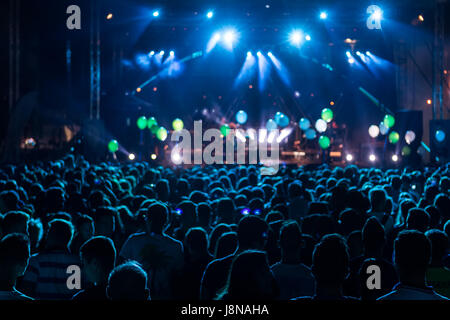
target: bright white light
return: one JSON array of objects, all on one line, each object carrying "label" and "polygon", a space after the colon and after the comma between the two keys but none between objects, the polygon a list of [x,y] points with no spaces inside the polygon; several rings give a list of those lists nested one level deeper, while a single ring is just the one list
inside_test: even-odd
[{"label": "bright white light", "polygon": [[322,11],[319,16],[321,20],[323,20],[327,19],[327,15],[328,16],[326,12],[324,11]]},{"label": "bright white light", "polygon": [[284,128],[286,129],[282,129],[279,136],[276,141],[278,142],[276,143],[280,143],[281,142],[291,134],[292,130],[292,128]]},{"label": "bright white light", "polygon": [[158,17],[160,13],[159,14],[159,10],[158,12],[157,10],[153,12],[153,17]]},{"label": "bright white light", "polygon": [[361,53],[358,51],[355,53],[359,56],[361,56]]},{"label": "bright white light", "polygon": [[346,156],[346,160],[349,162],[351,162],[353,159],[353,155],[351,154],[347,154]]},{"label": "bright white light", "polygon": [[298,30],[295,30],[291,32],[289,36],[290,43],[295,46],[299,46],[301,44],[303,36],[301,35],[303,35],[302,31]]},{"label": "bright white light", "polygon": [[165,52],[164,50],[161,50],[159,54],[161,56],[163,56]]},{"label": "bright white light", "polygon": [[272,144],[273,140],[274,140],[277,133],[276,130],[272,130],[269,134],[267,141],[270,144]]},{"label": "bright white light", "polygon": [[252,55],[251,51],[248,51],[247,53],[247,57],[251,57]]},{"label": "bright white light", "polygon": [[371,55],[370,51],[366,51],[366,55],[368,56],[372,56]]},{"label": "bright white light", "polygon": [[372,14],[372,18],[376,20],[381,20],[382,18],[382,11],[379,9],[378,9]]},{"label": "bright white light", "polygon": [[352,57],[350,51],[346,51],[346,55],[349,59],[350,58]]},{"label": "bright white light", "polygon": [[306,41],[310,41],[311,40],[311,36],[310,35],[306,35],[305,38]]},{"label": "bright white light", "polygon": [[229,30],[225,32],[224,36],[224,40],[225,44],[229,47],[232,47],[234,42],[236,41],[237,36],[235,31],[233,30]]},{"label": "bright white light", "polygon": [[267,129],[260,129],[259,132],[259,142],[261,143],[265,141],[267,134]]},{"label": "bright white light", "polygon": [[172,162],[175,164],[180,164],[182,159],[182,158],[178,152],[172,152],[171,157]]},{"label": "bright white light", "polygon": [[379,135],[380,131],[379,127],[376,125],[371,125],[369,128],[369,135],[373,138],[375,138]]},{"label": "bright white light", "polygon": [[152,50],[149,54],[149,56],[153,56],[155,53],[156,52]]},{"label": "bright white light", "polygon": [[315,124],[315,127],[318,132],[321,133],[325,132],[327,128],[327,122],[322,119],[318,119]]},{"label": "bright white light", "polygon": [[348,60],[349,64],[351,64],[355,63],[355,59],[353,58],[349,58]]},{"label": "bright white light", "polygon": [[174,51],[170,51],[169,55],[170,53],[170,56],[174,56]]},{"label": "bright white light", "polygon": [[257,53],[257,56],[261,56],[261,52],[259,50]]},{"label": "bright white light", "polygon": [[399,160],[398,155],[394,154],[393,156],[392,154],[392,160],[393,162],[397,162]]},{"label": "bright white light", "polygon": [[131,152],[128,156],[129,160],[135,160],[135,155],[132,153]]},{"label": "bright white light", "polygon": [[151,159],[154,160],[158,157],[157,156],[156,154],[151,154]]},{"label": "bright white light", "polygon": [[273,56],[272,52],[269,51],[267,54],[270,58],[271,57]]},{"label": "bright white light", "polygon": [[213,35],[213,40],[217,42],[218,41],[221,39],[221,34],[218,32]]},{"label": "bright white light", "polygon": [[208,11],[207,15],[205,16],[209,19],[211,19],[213,17],[214,13],[213,11]]},{"label": "bright white light", "polygon": [[369,159],[372,163],[373,162],[376,160],[376,156],[374,154],[370,154]]}]

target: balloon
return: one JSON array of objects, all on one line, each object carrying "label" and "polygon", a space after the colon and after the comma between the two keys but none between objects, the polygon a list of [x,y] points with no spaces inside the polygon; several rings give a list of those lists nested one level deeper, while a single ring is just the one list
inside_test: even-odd
[{"label": "balloon", "polygon": [[395,131],[393,131],[389,134],[388,138],[389,142],[393,144],[397,143],[399,141],[400,137],[399,133]]},{"label": "balloon", "polygon": [[379,134],[380,132],[380,128],[376,125],[371,125],[369,128],[369,134],[372,138],[376,138]]},{"label": "balloon", "polygon": [[319,144],[322,149],[327,149],[330,145],[330,139],[326,136],[320,136],[319,139]]},{"label": "balloon", "polygon": [[299,126],[302,130],[306,131],[311,125],[310,121],[309,120],[305,118],[301,118],[299,122]]},{"label": "balloon", "polygon": [[236,120],[239,124],[243,124],[247,122],[248,116],[246,112],[242,110],[241,110],[237,112],[236,116]]},{"label": "balloon", "polygon": [[280,119],[284,114],[278,111],[279,112],[276,112],[274,119],[277,124],[279,124],[279,121]]},{"label": "balloon", "polygon": [[416,135],[414,131],[408,130],[407,132],[406,130],[405,136],[405,140],[407,144],[410,144],[415,140],[416,136]]},{"label": "balloon", "polygon": [[225,124],[221,126],[220,130],[223,136],[227,136],[230,130],[230,128],[228,124]]},{"label": "balloon", "polygon": [[446,137],[446,135],[444,131],[439,129],[435,133],[435,138],[439,143],[444,141]]},{"label": "balloon", "polygon": [[110,152],[114,153],[114,152],[118,151],[119,147],[119,145],[117,141],[115,140],[111,140],[108,144],[108,148]]},{"label": "balloon", "polygon": [[159,128],[156,132],[156,136],[160,141],[164,141],[167,137],[168,135],[167,130],[163,127],[159,127]]},{"label": "balloon", "polygon": [[147,126],[147,120],[145,116],[140,116],[142,117],[139,117],[137,121],[137,125],[140,130],[144,130]]},{"label": "balloon", "polygon": [[182,120],[178,118],[177,118],[173,120],[172,125],[172,126],[175,131],[179,131],[183,129],[184,128],[184,124]]},{"label": "balloon", "polygon": [[321,116],[322,119],[328,123],[332,121],[333,117],[333,112],[332,110],[328,108],[324,108],[322,111]]},{"label": "balloon", "polygon": [[273,130],[277,128],[277,124],[273,119],[269,119],[266,124],[266,129],[270,131],[271,130]]},{"label": "balloon", "polygon": [[393,127],[395,123],[395,120],[394,116],[388,114],[386,115],[385,116],[383,120],[384,125],[389,128],[392,128]]},{"label": "balloon", "polygon": [[321,133],[325,132],[327,128],[327,123],[322,119],[318,119],[315,124],[315,127],[318,132]]},{"label": "balloon", "polygon": [[382,121],[379,126],[380,132],[382,135],[386,135],[389,130],[389,128],[385,125],[383,121]]},{"label": "balloon", "polygon": [[311,140],[315,138],[316,136],[316,131],[312,128],[308,128],[305,133],[306,139]]},{"label": "balloon", "polygon": [[411,154],[411,150],[410,147],[406,146],[404,146],[401,151],[401,154],[404,156],[408,156]]},{"label": "balloon", "polygon": [[154,117],[150,117],[147,121],[147,126],[150,130],[153,126],[157,126],[157,122],[155,118]]},{"label": "balloon", "polygon": [[278,124],[280,127],[284,127],[288,126],[290,121],[289,122],[289,118],[286,115],[282,114],[279,119]]}]

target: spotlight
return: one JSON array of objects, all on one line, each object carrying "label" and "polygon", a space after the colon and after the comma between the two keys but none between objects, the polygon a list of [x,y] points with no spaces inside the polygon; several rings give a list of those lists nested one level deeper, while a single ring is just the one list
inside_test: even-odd
[{"label": "spotlight", "polygon": [[306,41],[311,41],[311,36],[310,35],[306,35],[305,38]]},{"label": "spotlight", "polygon": [[369,159],[371,162],[375,162],[376,160],[376,156],[374,154],[370,154]]},{"label": "spotlight", "polygon": [[248,51],[247,53],[247,57],[251,57],[252,55],[251,51]]},{"label": "spotlight", "polygon": [[171,157],[172,162],[175,164],[181,164],[182,160],[182,158],[178,152],[172,152]]},{"label": "spotlight", "polygon": [[160,56],[163,56],[165,52],[164,50],[161,50],[159,53]]},{"label": "spotlight", "polygon": [[269,51],[267,54],[270,58],[271,57],[273,56],[272,52]]},{"label": "spotlight", "polygon": [[218,41],[221,39],[221,34],[218,32],[213,35],[213,40],[217,42]]},{"label": "spotlight", "polygon": [[206,16],[209,20],[210,19],[214,16],[214,12],[212,11],[208,11]]},{"label": "spotlight", "polygon": [[420,14],[418,17],[418,18],[422,23],[424,21],[424,17]]},{"label": "spotlight", "polygon": [[366,51],[366,55],[369,56],[371,56],[371,52],[370,51]]},{"label": "spotlight", "polygon": [[398,155],[394,154],[393,156],[392,154],[392,160],[393,162],[397,162],[399,159]]},{"label": "spotlight", "polygon": [[259,50],[257,53],[257,56],[261,56],[261,52]]},{"label": "spotlight", "polygon": [[346,160],[349,162],[351,162],[353,159],[353,155],[351,154],[347,154],[346,156]]},{"label": "spotlight", "polygon": [[346,51],[346,56],[349,58],[353,57],[351,56],[351,52],[350,51]]},{"label": "spotlight", "polygon": [[223,39],[227,47],[232,48],[235,41],[236,41],[237,37],[236,31],[232,30],[229,30],[224,33]]},{"label": "spotlight", "polygon": [[295,30],[291,32],[289,36],[290,43],[295,46],[299,46],[301,44],[302,40],[302,32],[299,30]]},{"label": "spotlight", "polygon": [[158,10],[153,11],[153,15],[152,13],[153,17],[158,17],[160,14]]},{"label": "spotlight", "polygon": [[382,13],[383,13],[381,9],[376,9],[371,16],[373,19],[378,20],[378,21],[382,19]]},{"label": "spotlight", "polygon": [[152,50],[151,52],[150,50],[149,56],[153,56],[155,53],[156,52]]},{"label": "spotlight", "polygon": [[432,100],[430,99],[429,99],[425,102],[429,105],[433,104],[432,103]]},{"label": "spotlight", "polygon": [[174,56],[174,51],[170,51],[169,55],[170,53],[170,56]]},{"label": "spotlight", "polygon": [[361,56],[361,52],[360,51],[356,51],[356,54],[359,56]]},{"label": "spotlight", "polygon": [[156,154],[151,154],[151,159],[154,160],[158,157],[157,156]]},{"label": "spotlight", "polygon": [[348,61],[349,64],[351,64],[355,63],[355,59],[353,58],[349,58]]},{"label": "spotlight", "polygon": [[136,90],[137,93],[138,91],[138,93],[142,91],[142,90],[139,86]]},{"label": "spotlight", "polygon": [[128,155],[129,160],[133,161],[134,159],[135,161],[135,154],[131,153]]},{"label": "spotlight", "polygon": [[322,21],[323,20],[327,19],[328,15],[327,12],[323,11],[321,12],[320,13],[319,17]]},{"label": "spotlight", "polygon": [[112,13],[108,13],[108,15],[106,17],[107,20],[111,20],[113,18],[113,14]]}]

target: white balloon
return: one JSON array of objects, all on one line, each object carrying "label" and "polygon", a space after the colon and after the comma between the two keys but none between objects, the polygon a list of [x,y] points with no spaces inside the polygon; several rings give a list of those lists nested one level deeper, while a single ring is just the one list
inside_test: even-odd
[{"label": "white balloon", "polygon": [[369,134],[372,138],[376,138],[379,134],[380,132],[380,128],[376,125],[371,125],[368,130]]},{"label": "white balloon", "polygon": [[408,130],[407,132],[406,130],[405,136],[405,140],[407,144],[410,144],[415,140],[416,136],[416,135],[414,131]]},{"label": "white balloon", "polygon": [[318,132],[321,133],[325,132],[327,128],[327,122],[322,119],[318,119],[315,124],[315,127]]}]

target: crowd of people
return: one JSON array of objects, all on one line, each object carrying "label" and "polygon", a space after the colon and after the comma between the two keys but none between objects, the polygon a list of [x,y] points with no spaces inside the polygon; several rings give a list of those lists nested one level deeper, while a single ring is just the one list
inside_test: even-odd
[{"label": "crowd of people", "polygon": [[[60,160],[19,165],[0,166],[0,300],[306,300],[448,300],[450,296],[450,164],[416,170],[408,168],[398,169],[359,168],[354,165],[331,168],[325,165],[313,167],[282,166],[276,175],[262,176],[258,166],[212,166],[185,168],[155,167],[146,162],[112,163],[90,163],[80,156],[68,155]],[[76,266],[80,271],[79,285],[69,285],[77,282]]]}]

